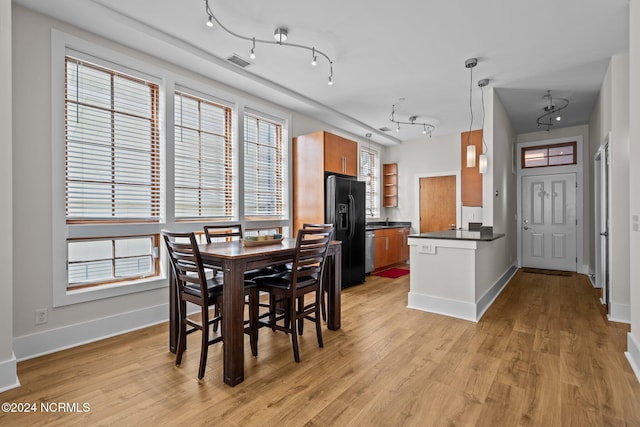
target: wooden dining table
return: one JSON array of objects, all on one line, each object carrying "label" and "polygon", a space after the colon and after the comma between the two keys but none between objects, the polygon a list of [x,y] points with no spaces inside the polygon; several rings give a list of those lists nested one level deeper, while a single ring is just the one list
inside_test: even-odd
[{"label": "wooden dining table", "polygon": [[[223,301],[224,313],[221,325],[221,332],[224,336],[223,347],[223,381],[233,387],[244,380],[244,271],[280,265],[291,262],[295,252],[296,239],[286,238],[278,243],[255,246],[244,246],[241,240],[198,245],[204,263],[222,268],[223,274]],[[327,327],[332,330],[340,329],[341,307],[341,265],[342,247],[340,241],[330,241],[324,275],[324,288],[327,293]],[[179,328],[175,279],[171,277],[169,289],[170,324],[169,345],[171,353],[175,353]]]}]

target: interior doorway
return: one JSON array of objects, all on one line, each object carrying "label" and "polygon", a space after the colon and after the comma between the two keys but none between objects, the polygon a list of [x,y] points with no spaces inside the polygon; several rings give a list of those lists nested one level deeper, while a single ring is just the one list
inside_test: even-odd
[{"label": "interior doorway", "polygon": [[595,228],[594,238],[595,254],[595,286],[602,289],[602,294],[601,303],[606,306],[608,314],[610,311],[610,274],[609,261],[610,253],[609,236],[610,214],[610,189],[609,152],[609,138],[608,136],[594,156],[594,196],[595,216],[594,220]]},{"label": "interior doorway", "polygon": [[420,233],[446,230],[457,227],[457,203],[458,181],[456,175],[444,175],[440,176],[419,177]]}]

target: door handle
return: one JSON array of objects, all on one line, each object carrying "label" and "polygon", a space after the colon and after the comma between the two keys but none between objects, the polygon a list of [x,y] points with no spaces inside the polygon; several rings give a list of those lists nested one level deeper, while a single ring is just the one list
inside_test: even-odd
[{"label": "door handle", "polygon": [[523,229],[525,230],[529,230],[529,227],[528,226],[524,226]]},{"label": "door handle", "polygon": [[605,231],[605,232],[600,233],[600,235],[606,237],[608,236],[608,232]]}]

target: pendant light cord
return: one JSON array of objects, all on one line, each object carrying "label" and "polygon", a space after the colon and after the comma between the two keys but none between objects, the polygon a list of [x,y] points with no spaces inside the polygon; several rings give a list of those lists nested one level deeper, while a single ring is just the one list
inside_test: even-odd
[{"label": "pendant light cord", "polygon": [[482,144],[483,146],[481,155],[486,153],[485,149],[487,148],[486,145],[484,135],[484,131],[485,113],[484,100],[484,96],[483,85],[480,85],[481,92],[482,110]]},{"label": "pendant light cord", "polygon": [[471,145],[470,144],[470,137],[472,129],[473,121],[472,97],[473,77],[473,67],[474,66],[470,67],[470,84],[469,95],[470,119],[469,132],[467,136],[467,146]]}]

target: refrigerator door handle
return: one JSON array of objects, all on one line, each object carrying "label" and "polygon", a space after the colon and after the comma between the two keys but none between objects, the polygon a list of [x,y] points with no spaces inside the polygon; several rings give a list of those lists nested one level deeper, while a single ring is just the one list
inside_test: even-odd
[{"label": "refrigerator door handle", "polygon": [[353,195],[349,194],[349,230],[348,239],[350,240],[354,237],[355,233],[355,199]]}]

